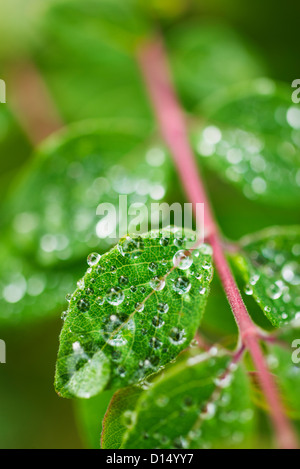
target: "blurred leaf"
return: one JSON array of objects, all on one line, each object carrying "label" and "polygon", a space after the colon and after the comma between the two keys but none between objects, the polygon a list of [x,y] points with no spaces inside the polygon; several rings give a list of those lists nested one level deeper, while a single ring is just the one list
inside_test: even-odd
[{"label": "blurred leaf", "polygon": [[75,409],[80,430],[87,447],[91,449],[100,449],[100,440],[102,428],[102,422],[110,402],[113,396],[114,392],[110,390],[101,393],[93,398],[87,400],[79,399],[74,402]]},{"label": "blurred leaf", "polygon": [[37,39],[36,35],[37,31],[36,28],[47,6],[55,0],[43,0],[43,2],[36,0],[28,0],[24,2],[23,0],[2,0],[1,3],[0,28],[1,33],[0,50],[0,58],[11,61],[11,60],[28,54],[32,45]]},{"label": "blurred leaf", "polygon": [[[230,357],[222,356],[219,351],[219,357],[213,357],[208,354],[203,354],[191,357],[179,364],[172,367],[155,381],[152,386],[138,397],[129,389],[122,390],[117,393],[108,410],[103,426],[102,447],[106,449],[127,448],[141,448],[145,449],[162,448],[195,448],[199,449],[210,448],[238,447],[243,445],[252,428],[253,421],[253,411],[250,398],[249,386],[245,375],[241,368],[235,371],[230,369]],[[111,437],[112,429],[120,428],[114,439]]]},{"label": "blurred leaf", "polygon": [[[52,138],[40,148],[23,176],[17,181],[10,197],[3,206],[1,221],[3,225],[0,278],[0,301],[2,305],[0,316],[6,321],[16,321],[41,317],[61,306],[67,293],[73,290],[81,271],[80,261],[93,249],[97,248],[101,252],[105,251],[119,240],[117,225],[114,239],[103,234],[106,217],[95,214],[100,203],[114,204],[118,221],[124,221],[128,208],[134,203],[143,203],[149,208],[151,202],[165,195],[171,168],[166,157],[165,150],[154,141],[145,142],[148,126],[129,122],[122,124],[110,121],[101,124],[99,121],[76,125],[69,130]],[[128,207],[118,202],[120,194],[127,195]]]},{"label": "blurred leaf", "polygon": [[[202,245],[189,255],[184,255],[184,251],[191,242],[195,242],[195,232],[188,231],[178,236],[178,229],[165,229],[161,231],[153,231],[134,238],[125,237],[110,251],[102,256],[94,254],[88,257],[89,268],[70,300],[70,304],[61,336],[56,375],[56,391],[63,396],[89,398],[107,388],[118,388],[133,384],[158,371],[176,357],[192,340],[202,318],[212,276],[211,251],[207,245]],[[102,373],[95,372],[96,366],[104,368]],[[179,258],[181,263],[176,267]]]},{"label": "blurred leaf", "polygon": [[278,327],[288,323],[295,319],[300,306],[300,227],[295,225],[294,227],[278,227],[270,228],[256,234],[247,236],[240,241],[240,252],[232,253],[231,255],[236,267],[243,277],[246,285],[245,290],[246,294],[252,295],[273,325]]},{"label": "blurred leaf", "polygon": [[183,100],[189,109],[194,109],[203,98],[228,86],[260,76],[265,73],[263,68],[255,56],[234,30],[224,24],[194,20],[189,20],[173,27],[166,34],[167,45],[170,53],[170,57],[173,73],[178,90]]},{"label": "blurred leaf", "polygon": [[54,22],[50,25],[54,28],[58,27],[56,21],[66,20],[72,20],[77,21],[81,18],[83,22],[79,25],[87,32],[88,36],[96,35],[97,38],[122,50],[133,53],[137,44],[147,35],[150,29],[151,25],[138,7],[139,0],[126,0],[125,2],[121,0],[85,0],[85,3],[78,0],[60,0],[52,2],[54,5],[48,9],[48,13],[45,17],[45,21]]},{"label": "blurred leaf", "polygon": [[6,247],[2,245],[0,251],[0,262],[1,266],[0,275],[0,324],[16,325],[43,319],[47,316],[56,312],[66,303],[65,297],[67,293],[75,288],[78,277],[82,272],[82,267],[75,265],[68,269],[63,267],[52,269],[45,269],[38,266],[25,257],[21,257]]},{"label": "blurred leaf", "polygon": [[[40,39],[35,51],[35,56],[60,111],[67,122],[95,117],[131,117],[152,120],[146,95],[138,67],[135,58],[116,47],[115,41],[122,40],[114,30],[106,38],[106,30],[103,25],[110,14],[111,26],[118,29],[120,20],[124,29],[127,25],[129,34],[134,36],[133,29],[126,21],[132,2],[111,0],[103,1],[86,0],[88,1],[66,1],[56,3],[54,8],[49,10],[40,29]],[[132,21],[137,21],[135,16]]]},{"label": "blurred leaf", "polygon": [[31,148],[26,137],[24,136],[12,115],[11,114],[6,104],[0,104],[0,151],[1,155],[0,162],[0,201],[1,205],[11,182],[16,172],[18,172],[30,153],[31,153]]},{"label": "blurred leaf", "polygon": [[285,88],[268,79],[258,79],[245,86],[239,87],[229,93],[218,94],[205,107],[209,111],[205,114],[209,119],[201,129],[195,128],[193,134],[194,145],[197,153],[201,158],[201,163],[206,165],[218,173],[220,177],[241,190],[250,199],[279,206],[298,206],[300,194],[300,110],[291,103],[291,92],[289,88]]},{"label": "blurred leaf", "polygon": [[147,205],[165,196],[170,169],[165,151],[160,145],[145,139],[146,126],[129,123],[123,125],[110,121],[101,124],[99,121],[75,125],[71,129],[48,140],[38,151],[27,172],[16,187],[5,207],[4,218],[7,223],[5,234],[16,253],[25,254],[41,266],[62,265],[79,260],[87,256],[91,249],[95,248],[102,252],[116,243],[119,226],[111,227],[111,234],[116,231],[115,237],[104,235],[101,222],[105,217],[96,214],[97,208],[101,203],[114,205],[119,223],[127,214],[127,207],[119,203],[119,195],[127,195],[128,206],[140,202]]}]

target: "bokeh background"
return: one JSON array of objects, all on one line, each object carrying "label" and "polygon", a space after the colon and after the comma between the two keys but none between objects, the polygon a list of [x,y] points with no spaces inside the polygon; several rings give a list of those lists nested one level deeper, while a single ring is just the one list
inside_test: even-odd
[{"label": "bokeh background", "polygon": [[[128,0],[113,0],[110,8],[105,10],[106,20],[115,26],[124,23],[126,31],[125,36],[112,34],[103,18],[102,2],[89,0],[84,2],[40,0],[0,0],[0,78],[7,82],[7,104],[0,104],[0,185],[1,227],[10,214],[6,201],[16,182],[29,165],[34,145],[27,134],[19,98],[30,86],[22,75],[28,62],[38,70],[47,87],[53,106],[65,125],[91,118],[110,118],[117,116],[151,119],[151,113],[139,76],[129,52],[132,38],[141,26],[139,14],[133,9],[128,17],[124,16],[120,5]],[[236,0],[183,1],[179,0],[151,0],[147,8],[140,7],[145,23],[161,28],[172,51],[189,38],[190,31],[199,28],[205,64],[196,71],[190,70],[187,77],[192,89],[196,82],[200,101],[217,88],[261,75],[285,82],[289,87],[295,78],[300,78],[299,55],[299,26],[300,4],[291,0],[280,2],[254,0],[247,3]],[[55,364],[63,307],[44,317],[42,310],[39,319],[11,324],[0,322],[0,337],[7,343],[7,365],[0,365],[0,448],[82,448],[96,445],[95,433],[84,425],[88,410],[56,396],[53,385]],[[205,175],[218,220],[227,236],[236,239],[245,234],[274,224],[296,224],[300,222],[299,207],[281,208],[267,204],[259,205],[252,202],[206,170]],[[223,294],[216,279],[202,330],[210,337],[218,339],[225,332],[230,336],[237,332],[229,309],[225,306]],[[194,107],[194,95],[187,91],[180,95],[188,111]],[[269,327],[252,301],[248,299],[253,315],[261,325]],[[101,427],[100,417],[95,415],[94,428]],[[176,192],[170,197],[182,201],[182,195]],[[103,409],[110,397],[109,392],[103,400]],[[5,239],[1,238],[1,250],[5,250]],[[236,57],[235,68],[231,66],[232,56]],[[222,318],[217,314],[221,307],[224,311]],[[185,55],[179,56],[179,69]],[[4,309],[0,314],[6,316]]]}]

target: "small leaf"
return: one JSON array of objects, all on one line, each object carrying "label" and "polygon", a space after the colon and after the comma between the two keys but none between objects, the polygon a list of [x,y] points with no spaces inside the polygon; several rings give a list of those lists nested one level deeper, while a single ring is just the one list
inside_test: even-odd
[{"label": "small leaf", "polygon": [[298,206],[300,194],[300,110],[291,103],[291,92],[289,88],[281,87],[271,80],[265,79],[260,79],[250,83],[246,87],[236,88],[230,92],[217,95],[206,106],[208,120],[203,128],[194,130],[194,146],[202,163],[218,173],[220,177],[243,191],[244,195],[250,199],[282,206]]},{"label": "small leaf", "polygon": [[231,255],[235,265],[238,270],[242,275],[245,282],[245,294],[252,295],[273,325],[278,327],[284,324],[290,323],[300,313],[300,226],[293,227],[278,227],[270,228],[256,234],[247,236],[240,241],[240,251]]},{"label": "small leaf", "polygon": [[[130,449],[134,448],[153,449],[219,448],[238,447],[244,444],[252,428],[253,420],[253,409],[251,404],[249,384],[242,368],[236,369],[230,366],[231,359],[219,352],[219,356],[204,354],[193,356],[174,366],[154,381],[148,390],[143,392],[139,397],[130,398],[130,390],[126,389],[119,391],[108,409],[103,427],[102,440],[102,447],[109,450],[113,442],[113,448]],[[109,435],[112,428],[118,428],[118,422],[122,427],[127,426],[127,432],[120,431],[112,443]],[[127,407],[118,405],[127,400]]]},{"label": "small leaf", "polygon": [[[139,382],[159,370],[177,356],[192,340],[203,315],[212,275],[211,252],[206,245],[202,245],[189,255],[184,255],[178,266],[178,251],[182,252],[195,241],[195,233],[186,230],[184,235],[176,229],[165,229],[161,231],[155,231],[133,238],[127,237],[122,239],[117,246],[102,256],[93,255],[88,258],[89,268],[71,298],[67,316],[61,335],[56,377],[56,389],[63,397],[83,397],[89,385],[90,375],[88,364],[99,351],[104,362],[110,362],[110,378],[108,383],[103,383],[99,376],[99,386],[93,381],[93,391],[89,392],[91,397],[106,388],[118,388]],[[81,393],[81,381],[85,375],[84,389]],[[76,382],[79,375],[80,383]]]}]

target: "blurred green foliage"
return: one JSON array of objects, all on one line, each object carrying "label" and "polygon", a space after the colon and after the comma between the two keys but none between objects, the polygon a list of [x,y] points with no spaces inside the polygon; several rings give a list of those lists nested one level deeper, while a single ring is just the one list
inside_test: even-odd
[{"label": "blurred green foliage", "polygon": [[[36,63],[48,86],[56,106],[67,124],[91,118],[109,119],[108,127],[114,128],[115,117],[137,121],[151,130],[153,126],[152,115],[133,54],[134,47],[151,32],[161,28],[167,40],[175,82],[186,110],[204,109],[203,101],[210,93],[264,75],[285,81],[288,87],[297,74],[298,41],[296,36],[300,6],[289,0],[283,9],[269,0],[263,3],[256,0],[247,6],[236,0],[191,1],[175,0],[143,2],[139,0],[122,1],[114,0],[90,0],[83,2],[71,0],[2,0],[0,8],[0,78],[8,79],[12,66],[28,57]],[[86,439],[80,439],[70,402],[57,398],[52,385],[62,302],[83,269],[83,260],[87,253],[76,249],[78,263],[71,264],[66,268],[45,268],[37,257],[38,251],[34,245],[23,255],[21,243],[13,239],[12,233],[3,235],[3,226],[11,223],[14,192],[18,195],[23,210],[42,201],[41,195],[47,182],[65,189],[64,176],[60,175],[59,184],[55,179],[55,170],[64,148],[66,158],[74,159],[76,148],[69,146],[37,153],[43,163],[34,176],[28,168],[36,166],[31,159],[32,149],[10,110],[10,94],[8,104],[0,106],[0,190],[1,262],[2,278],[0,284],[2,325],[0,336],[7,344],[7,365],[0,365],[1,382],[0,399],[0,446],[4,448],[29,447],[80,447]],[[300,224],[299,209],[288,202],[286,208],[274,207],[268,199],[262,206],[226,182],[208,167],[203,169],[206,182],[220,226],[228,237],[235,239],[271,225]],[[236,337],[236,327],[217,279],[214,279],[203,324],[203,333],[215,340],[222,340],[224,332],[234,341]],[[6,286],[3,275],[9,275],[21,290],[24,286],[20,278],[30,279],[30,292],[39,292],[43,278],[53,286],[44,298],[29,294],[27,307],[34,312],[29,323],[13,328],[20,320],[19,304],[3,302],[3,290]],[[90,444],[95,447],[101,428],[101,418],[111,396],[101,394],[99,416],[95,416],[92,404],[81,404],[80,417],[87,425]],[[175,177],[168,199],[182,202],[184,198]],[[245,298],[259,324],[269,327],[250,298]],[[22,192],[19,181],[28,181],[27,191]],[[289,379],[284,386],[289,390],[295,385]],[[231,107],[223,120],[234,117]],[[237,125],[240,113],[238,108],[233,125]],[[257,119],[258,128],[266,121]],[[53,314],[52,319],[45,318],[45,313]],[[288,102],[288,90],[284,99]]]}]

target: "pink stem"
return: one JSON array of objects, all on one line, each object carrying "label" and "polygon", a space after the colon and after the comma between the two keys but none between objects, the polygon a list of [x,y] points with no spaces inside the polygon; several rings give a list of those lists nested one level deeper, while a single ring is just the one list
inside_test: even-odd
[{"label": "pink stem", "polygon": [[50,96],[47,87],[35,65],[29,60],[11,68],[10,73],[10,81],[12,84],[12,89],[11,104],[16,116],[34,147],[46,138],[54,132],[60,129],[63,124]]},{"label": "pink stem", "polygon": [[297,441],[290,423],[286,416],[273,378],[266,365],[264,356],[259,344],[259,334],[248,313],[234,278],[223,250],[223,243],[208,200],[192,150],[190,146],[184,114],[179,104],[170,76],[164,46],[161,40],[155,40],[142,46],[138,52],[138,60],[160,128],[161,133],[171,152],[186,193],[195,211],[198,203],[205,203],[205,239],[212,245],[215,265],[219,275],[232,310],[240,331],[242,342],[248,349],[259,374],[260,383],[270,405],[270,411],[279,446],[283,448],[297,448]]}]

